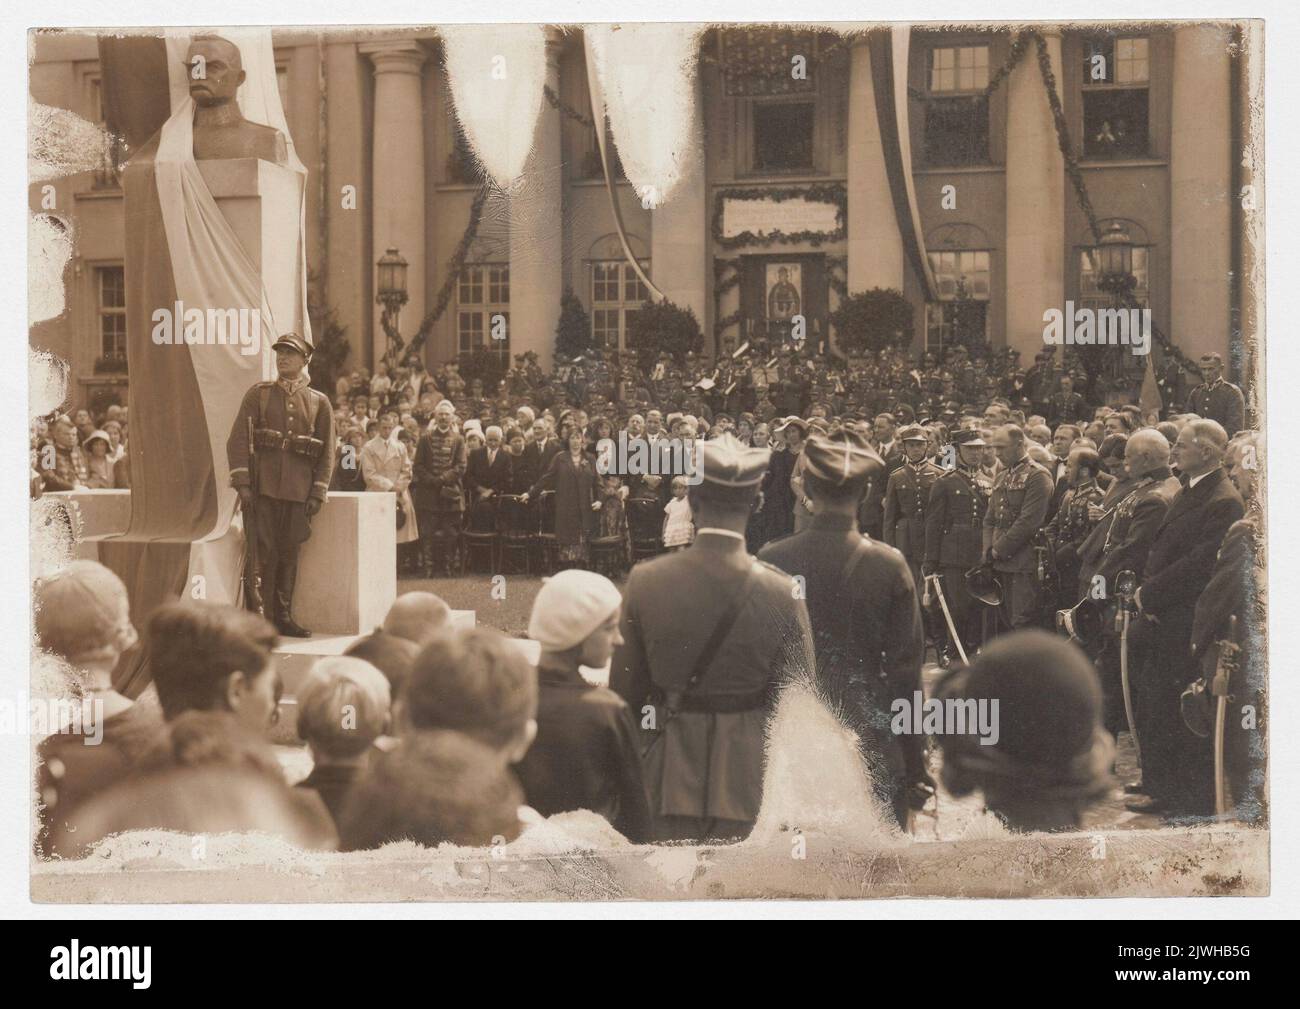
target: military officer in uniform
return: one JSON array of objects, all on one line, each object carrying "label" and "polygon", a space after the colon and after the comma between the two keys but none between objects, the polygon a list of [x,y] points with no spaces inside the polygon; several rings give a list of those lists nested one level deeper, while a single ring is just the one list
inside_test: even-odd
[{"label": "military officer in uniform", "polygon": [[[261,611],[287,637],[307,637],[312,633],[295,622],[291,613],[300,545],[310,537],[310,522],[325,501],[334,463],[334,414],[327,396],[309,387],[305,370],[312,348],[301,335],[291,333],[280,336],[273,345],[279,378],[254,385],[245,395],[228,440],[227,451],[232,486],[237,490],[245,518],[245,535],[255,537],[256,574],[261,584]],[[258,601],[253,592],[246,592],[246,603],[256,609]]]},{"label": "military officer in uniform", "polygon": [[731,434],[701,443],[701,480],[687,492],[698,532],[689,548],[635,565],[627,582],[621,624],[623,642],[612,659],[610,686],[628,702],[648,738],[643,767],[659,839],[734,840],[747,836],[757,817],[763,789],[765,728],[775,689],[787,679],[809,675],[815,663],[807,609],[790,576],[754,558],[745,548],[744,532],[750,508],[768,465],[769,451],[745,447]]},{"label": "military officer in uniform", "polygon": [[1079,550],[1097,521],[1092,517],[1104,498],[1104,493],[1096,480],[1100,469],[1100,458],[1095,450],[1085,447],[1072,449],[1066,460],[1066,478],[1069,488],[1061,499],[1060,507],[1046,527],[1049,540],[1054,550],[1056,568],[1059,576],[1060,596],[1056,601],[1055,608],[1070,608],[1077,600],[1075,590],[1080,567]]},{"label": "military officer in uniform", "polygon": [[910,425],[900,432],[899,439],[903,445],[904,462],[888,478],[884,500],[883,541],[898,549],[907,561],[914,581],[919,588],[921,584],[921,565],[925,555],[926,513],[932,487],[944,471],[926,458],[929,440],[924,429],[918,425]]},{"label": "military officer in uniform", "polygon": [[[983,524],[990,492],[978,477],[985,441],[977,429],[954,431],[951,441],[956,454],[953,467],[942,474],[933,485],[926,513],[925,550],[922,571],[924,575],[937,574],[941,578],[944,597],[957,632],[969,657],[981,643],[982,609],[966,587],[965,573],[980,563],[983,552]],[[941,655],[947,656],[946,646]]]},{"label": "military officer in uniform", "polygon": [[464,504],[462,483],[467,467],[467,452],[464,440],[453,424],[454,409],[450,400],[443,399],[435,408],[431,427],[418,441],[413,469],[412,485],[422,543],[421,551],[426,577],[432,577],[436,574],[451,575],[453,560],[458,550]]},{"label": "military officer in uniform", "polygon": [[914,696],[921,688],[924,635],[916,591],[908,564],[899,550],[860,534],[857,523],[857,507],[869,476],[883,472],[884,462],[861,435],[844,429],[834,435],[813,435],[805,448],[805,490],[815,506],[811,524],[803,531],[766,545],[759,557],[802,579],[814,638],[819,689],[858,737],[876,795],[904,830],[908,828],[910,811],[922,806],[934,788],[925,766],[923,735],[897,735],[890,730],[892,701]]},{"label": "military officer in uniform", "polygon": [[1059,390],[1051,398],[1048,404],[1048,423],[1054,428],[1062,424],[1078,424],[1086,422],[1089,418],[1088,407],[1082,395],[1074,391],[1072,377],[1068,374],[1063,374],[1059,381]]},{"label": "military officer in uniform", "polygon": [[1245,428],[1244,411],[1244,397],[1240,388],[1224,380],[1222,358],[1218,353],[1206,353],[1198,360],[1203,381],[1189,392],[1185,412],[1195,413],[1202,418],[1216,420],[1230,437]]},{"label": "military officer in uniform", "polygon": [[1024,431],[1016,425],[1006,424],[993,430],[989,442],[1003,468],[996,478],[984,519],[983,536],[986,560],[992,563],[1003,587],[1002,620],[1012,630],[1034,625],[1039,615],[1039,594],[1035,576],[1036,562],[1032,546],[1033,537],[1044,525],[1053,490],[1052,480],[1048,471],[1027,457]]}]

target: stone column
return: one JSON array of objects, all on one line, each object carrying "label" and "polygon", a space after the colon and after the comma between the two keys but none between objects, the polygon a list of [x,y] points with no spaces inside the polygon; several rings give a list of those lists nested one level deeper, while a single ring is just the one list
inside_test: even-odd
[{"label": "stone column", "polygon": [[1171,320],[1169,335],[1177,347],[1194,359],[1204,352],[1217,351],[1229,362],[1228,348],[1230,284],[1231,174],[1230,63],[1227,47],[1231,40],[1228,29],[1210,24],[1178,28],[1174,33],[1170,166]]},{"label": "stone column", "polygon": [[866,40],[853,44],[850,64],[847,157],[848,210],[847,215],[847,281],[850,292],[855,293],[875,287],[904,290],[904,252],[887,173],[876,108],[870,53]]},{"label": "stone column", "polygon": [[711,326],[708,310],[708,280],[711,270],[708,262],[707,193],[703,129],[702,81],[697,73],[695,84],[695,116],[687,145],[691,155],[691,167],[663,204],[652,212],[651,259],[650,277],[668,300],[681,307],[693,310],[705,335],[705,350],[713,347]]},{"label": "stone column", "polygon": [[[1050,308],[1064,309],[1065,238],[1064,234],[1066,177],[1047,94],[1039,69],[1036,45],[1031,45],[1007,81],[1008,93],[1006,178],[1007,221],[1006,286],[1006,345],[1019,350],[1026,365],[1043,346],[1043,313]],[[1058,89],[1062,80],[1060,29],[1042,28]]]},{"label": "stone column", "polygon": [[[548,371],[551,365],[563,286],[561,127],[559,110],[543,100],[536,126],[533,145],[522,176],[510,196],[510,307],[509,338],[512,355],[535,350],[542,370]],[[561,38],[556,29],[546,28],[546,85],[559,94],[558,60]]]},{"label": "stone column", "polygon": [[[409,335],[426,314],[425,164],[422,69],[427,53],[416,40],[397,40],[367,44],[359,48],[372,62],[374,70],[374,120],[372,158],[372,261],[367,267],[374,278],[376,261],[388,247],[396,247],[409,264],[407,279],[409,301],[402,311],[402,329]],[[379,324],[381,308],[372,304],[374,334],[371,366],[382,356],[386,342]]]}]

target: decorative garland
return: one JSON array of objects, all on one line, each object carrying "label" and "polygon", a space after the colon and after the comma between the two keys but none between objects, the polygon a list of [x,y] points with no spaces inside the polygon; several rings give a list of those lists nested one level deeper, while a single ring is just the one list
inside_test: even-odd
[{"label": "decorative garland", "polygon": [[[807,243],[816,248],[826,243],[844,240],[847,234],[847,208],[848,198],[846,186],[840,183],[774,189],[728,188],[716,191],[711,233],[716,243],[723,248],[732,248],[743,245],[769,246],[779,242],[784,244]],[[722,226],[726,200],[771,200],[777,203],[796,198],[833,204],[837,207],[836,228],[833,232],[805,231],[787,234],[778,230],[760,236],[748,231],[729,238],[723,236]]]},{"label": "decorative garland", "polygon": [[475,238],[482,219],[482,211],[488,195],[488,187],[484,185],[479,188],[474,196],[466,229],[448,263],[446,276],[435,300],[434,307],[423,320],[403,355],[404,340],[390,322],[386,309],[381,315],[381,323],[389,343],[383,359],[394,361],[404,356],[408,358],[420,352],[432,331],[433,327],[445,312],[458,282],[470,248]]},{"label": "decorative garland", "polygon": [[[1072,148],[1064,112],[1059,96],[1046,41],[1039,31],[1030,29],[1025,33],[1033,38],[1036,45],[1039,68],[1053,117],[1059,148],[1062,154],[1066,172],[1076,196],[1077,201],[1086,218],[1094,247],[1100,246],[1102,237],[1096,213],[1092,205],[1078,160]],[[1196,372],[1197,367],[1153,322],[1151,327],[1153,335],[1164,353],[1189,372]],[[1116,292],[1127,308],[1141,308],[1130,290]],[[1095,270],[1097,266],[1093,248],[1086,250]]]},{"label": "decorative garland", "polygon": [[562,100],[556,92],[548,85],[544,84],[543,88],[545,97],[549,104],[563,115],[587,127],[592,127],[594,124],[593,120]]},{"label": "decorative garland", "polygon": [[743,319],[743,309],[739,308],[725,317],[719,316],[723,295],[740,284],[743,261],[740,256],[730,259],[714,258],[713,262],[714,280],[715,322],[713,327],[715,346],[719,343],[722,335],[725,331]]}]

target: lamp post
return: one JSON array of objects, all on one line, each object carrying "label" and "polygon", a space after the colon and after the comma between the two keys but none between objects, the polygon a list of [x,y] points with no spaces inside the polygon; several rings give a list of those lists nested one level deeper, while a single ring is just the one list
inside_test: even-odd
[{"label": "lamp post", "polygon": [[1121,222],[1113,222],[1102,237],[1096,253],[1098,275],[1098,287],[1111,295],[1117,308],[1125,307],[1137,280],[1132,272],[1133,248],[1132,240]]},{"label": "lamp post", "polygon": [[409,301],[407,290],[407,276],[408,262],[395,247],[389,247],[377,263],[377,288],[376,301],[383,309],[380,322],[386,337],[387,343],[382,359],[391,367],[395,365],[404,345],[398,326],[400,310]]}]

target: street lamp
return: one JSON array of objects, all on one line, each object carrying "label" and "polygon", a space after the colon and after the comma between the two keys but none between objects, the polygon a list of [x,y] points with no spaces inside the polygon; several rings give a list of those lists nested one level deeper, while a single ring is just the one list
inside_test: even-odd
[{"label": "street lamp", "polygon": [[1098,275],[1098,287],[1113,297],[1116,307],[1124,307],[1135,285],[1136,279],[1132,271],[1133,243],[1123,224],[1117,221],[1112,223],[1106,230],[1095,253]]},{"label": "street lamp", "polygon": [[398,319],[401,308],[408,302],[406,278],[408,263],[396,247],[389,247],[377,263],[377,288],[376,301],[383,309],[380,322],[387,339],[387,346],[384,357],[391,367],[400,353],[404,342],[398,330]]}]

